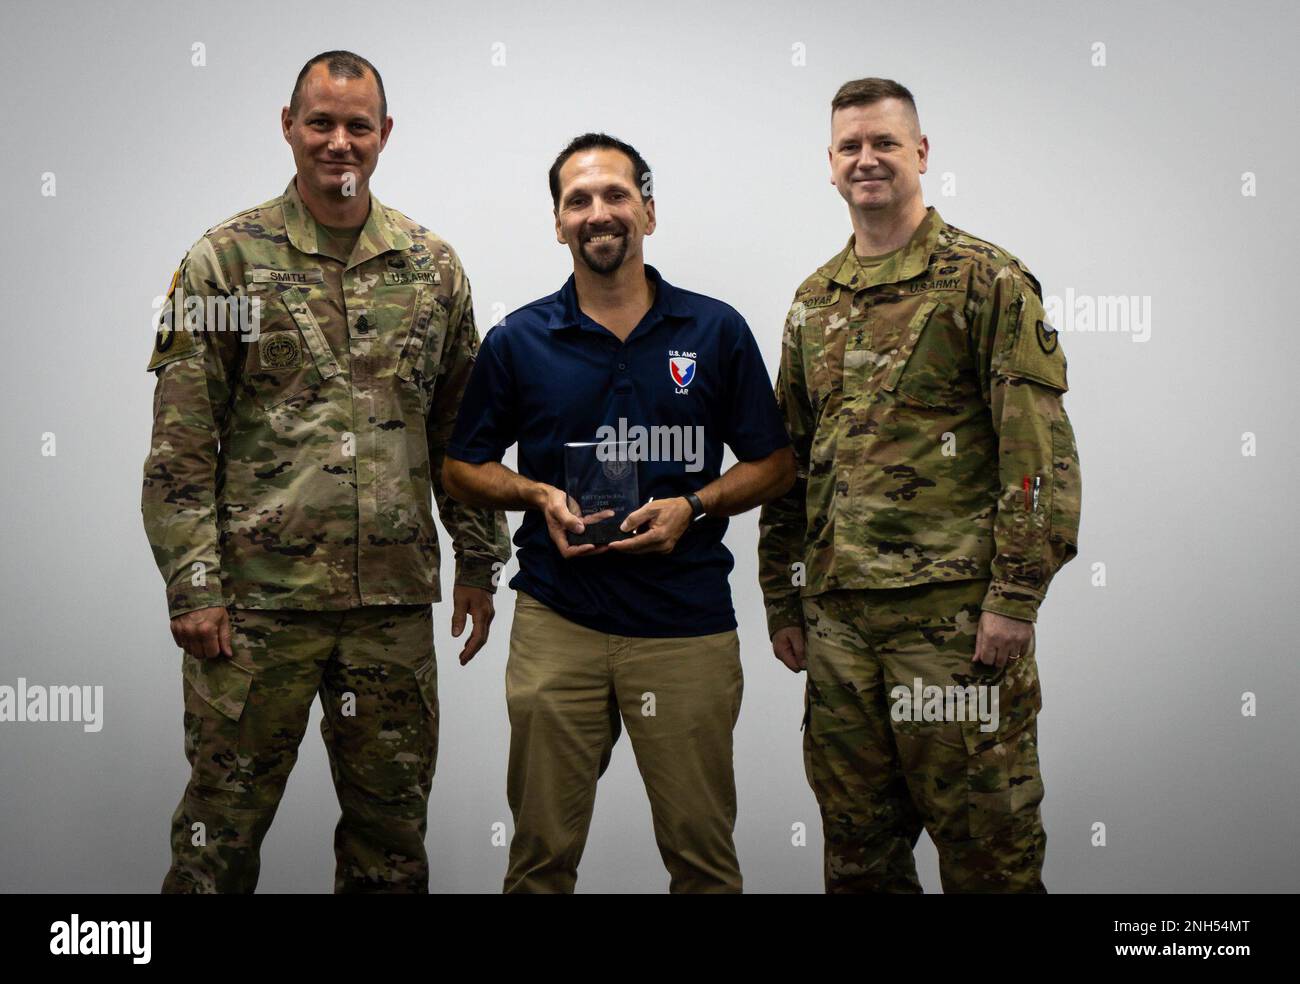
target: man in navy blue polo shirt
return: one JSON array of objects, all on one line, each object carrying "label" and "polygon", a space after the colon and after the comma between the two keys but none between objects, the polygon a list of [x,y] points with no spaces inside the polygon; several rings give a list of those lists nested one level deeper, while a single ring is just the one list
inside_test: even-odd
[{"label": "man in navy blue polo shirt", "polygon": [[[585,134],[566,146],[549,171],[558,238],[573,253],[574,273],[560,291],[517,310],[486,334],[445,460],[444,482],[451,495],[469,504],[527,512],[515,539],[521,571],[510,583],[518,592],[507,673],[507,699],[512,728],[507,790],[515,824],[505,891],[571,892],[590,822],[596,789],[622,725],[627,727],[651,803],[655,832],[674,892],[739,891],[742,883],[732,838],[736,809],[731,740],[743,690],[739,648],[727,577],[734,561],[722,542],[727,519],[783,494],[794,481],[793,457],[764,364],[743,317],[720,301],[674,287],[643,261],[642,240],[656,228],[649,168],[634,148],[605,134]],[[598,443],[621,452],[621,473],[634,461],[640,504],[619,526],[626,538],[607,543],[570,542],[588,531],[565,494],[565,443]],[[518,443],[518,474],[499,464],[505,450]],[[721,475],[724,443],[739,461]]]}]

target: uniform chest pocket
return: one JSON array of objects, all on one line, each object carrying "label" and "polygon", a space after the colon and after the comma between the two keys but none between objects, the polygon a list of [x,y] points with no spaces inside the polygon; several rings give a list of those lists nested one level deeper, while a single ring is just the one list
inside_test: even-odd
[{"label": "uniform chest pocket", "polygon": [[447,324],[447,310],[437,295],[427,288],[420,288],[401,338],[395,373],[400,380],[419,386],[425,386],[433,381],[441,355]]},{"label": "uniform chest pocket", "polygon": [[883,391],[894,394],[906,403],[933,409],[953,404],[956,399],[966,347],[963,332],[947,309],[935,299],[924,303],[911,317],[880,387]]},{"label": "uniform chest pocket", "polygon": [[844,394],[846,400],[865,404],[875,399],[881,391],[891,392],[895,391],[925,328],[935,309],[936,302],[928,301],[909,315],[888,302],[878,302],[870,308],[862,321],[850,323],[843,359]]},{"label": "uniform chest pocket", "polygon": [[280,292],[275,297],[263,297],[261,307],[263,314],[256,339],[252,340],[246,360],[245,381],[257,403],[266,411],[278,407],[297,397],[305,395],[324,380],[338,374],[338,365],[307,300],[307,293],[296,287]]},{"label": "uniform chest pocket", "polygon": [[381,283],[355,299],[348,299],[350,337],[376,340],[397,359],[424,298],[423,288],[417,284],[386,285]]}]

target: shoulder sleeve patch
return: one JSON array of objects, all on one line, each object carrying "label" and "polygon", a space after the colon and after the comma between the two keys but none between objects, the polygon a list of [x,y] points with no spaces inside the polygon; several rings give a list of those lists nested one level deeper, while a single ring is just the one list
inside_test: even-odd
[{"label": "shoulder sleeve patch", "polygon": [[177,304],[176,292],[183,281],[182,268],[178,267],[172,278],[162,307],[155,320],[154,345],[146,371],[154,371],[171,362],[189,357],[198,351],[198,345],[192,333],[184,328],[183,304]]},{"label": "shoulder sleeve patch", "polygon": [[1013,337],[1008,340],[1006,350],[1008,354],[1000,369],[1003,375],[1026,378],[1063,392],[1068,390],[1066,371],[1067,365],[1058,330],[1050,325],[1042,303],[1035,293],[1024,291],[1010,311],[1009,323],[1006,329]]}]

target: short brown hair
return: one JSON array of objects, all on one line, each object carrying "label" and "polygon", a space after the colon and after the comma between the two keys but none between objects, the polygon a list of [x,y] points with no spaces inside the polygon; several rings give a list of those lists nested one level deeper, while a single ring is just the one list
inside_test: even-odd
[{"label": "short brown hair", "polygon": [[378,90],[380,115],[379,122],[381,127],[387,116],[386,95],[382,79],[377,69],[366,59],[350,51],[342,50],[322,52],[310,59],[302,68],[296,80],[289,104],[290,116],[296,116],[299,110],[303,85],[306,78],[312,68],[316,65],[325,62],[330,75],[335,78],[363,79],[367,72],[373,76]]},{"label": "short brown hair", "polygon": [[898,99],[908,106],[919,128],[919,116],[912,93],[904,86],[894,80],[872,77],[845,82],[838,90],[831,102],[832,113],[843,108],[862,105],[869,105],[890,98]]}]

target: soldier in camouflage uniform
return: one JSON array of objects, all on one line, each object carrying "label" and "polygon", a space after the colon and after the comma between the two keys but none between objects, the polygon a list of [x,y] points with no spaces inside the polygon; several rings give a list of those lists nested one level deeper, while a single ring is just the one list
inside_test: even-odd
[{"label": "soldier in camouflage uniform", "polygon": [[392,124],[374,66],[349,52],[329,52],[305,65],[282,120],[298,169],[284,194],[210,229],[188,253],[172,283],[148,368],[157,375],[152,442],[144,468],[142,507],[145,527],[166,586],[173,636],[184,649],[185,749],[193,773],[172,821],[173,860],[164,892],[252,892],[258,879],[260,844],[275,814],[317,693],[322,697],[323,731],[342,814],[336,830],[336,891],[427,892],[426,816],[437,745],[438,712],[430,604],[440,599],[438,542],[430,491],[457,552],[453,635],[474,621],[460,662],[467,662],[486,640],[496,577],[510,553],[504,515],[457,504],[441,490],[441,460],[478,347],[469,284],[456,254],[443,239],[370,196],[367,183]]},{"label": "soldier in camouflage uniform", "polygon": [[[1032,627],[1051,578],[1076,552],[1081,485],[1074,435],[1062,405],[1067,367],[1057,333],[1047,324],[1038,283],[1014,255],[945,223],[920,197],[928,150],[910,93],[896,82],[869,78],[844,85],[832,103],[831,179],[849,205],[855,231],[845,248],[799,286],[785,329],[777,392],[796,451],[800,475],[790,493],[764,507],[760,520],[760,576],[775,653],[792,670],[806,669],[804,748],[806,770],[823,817],[827,891],[920,891],[911,850],[924,827],[937,847],[944,891],[1040,891],[1044,846],[1036,720],[1041,705]],[[932,703],[931,694],[963,694],[968,702]],[[981,717],[972,706],[978,693],[993,712]]]}]

